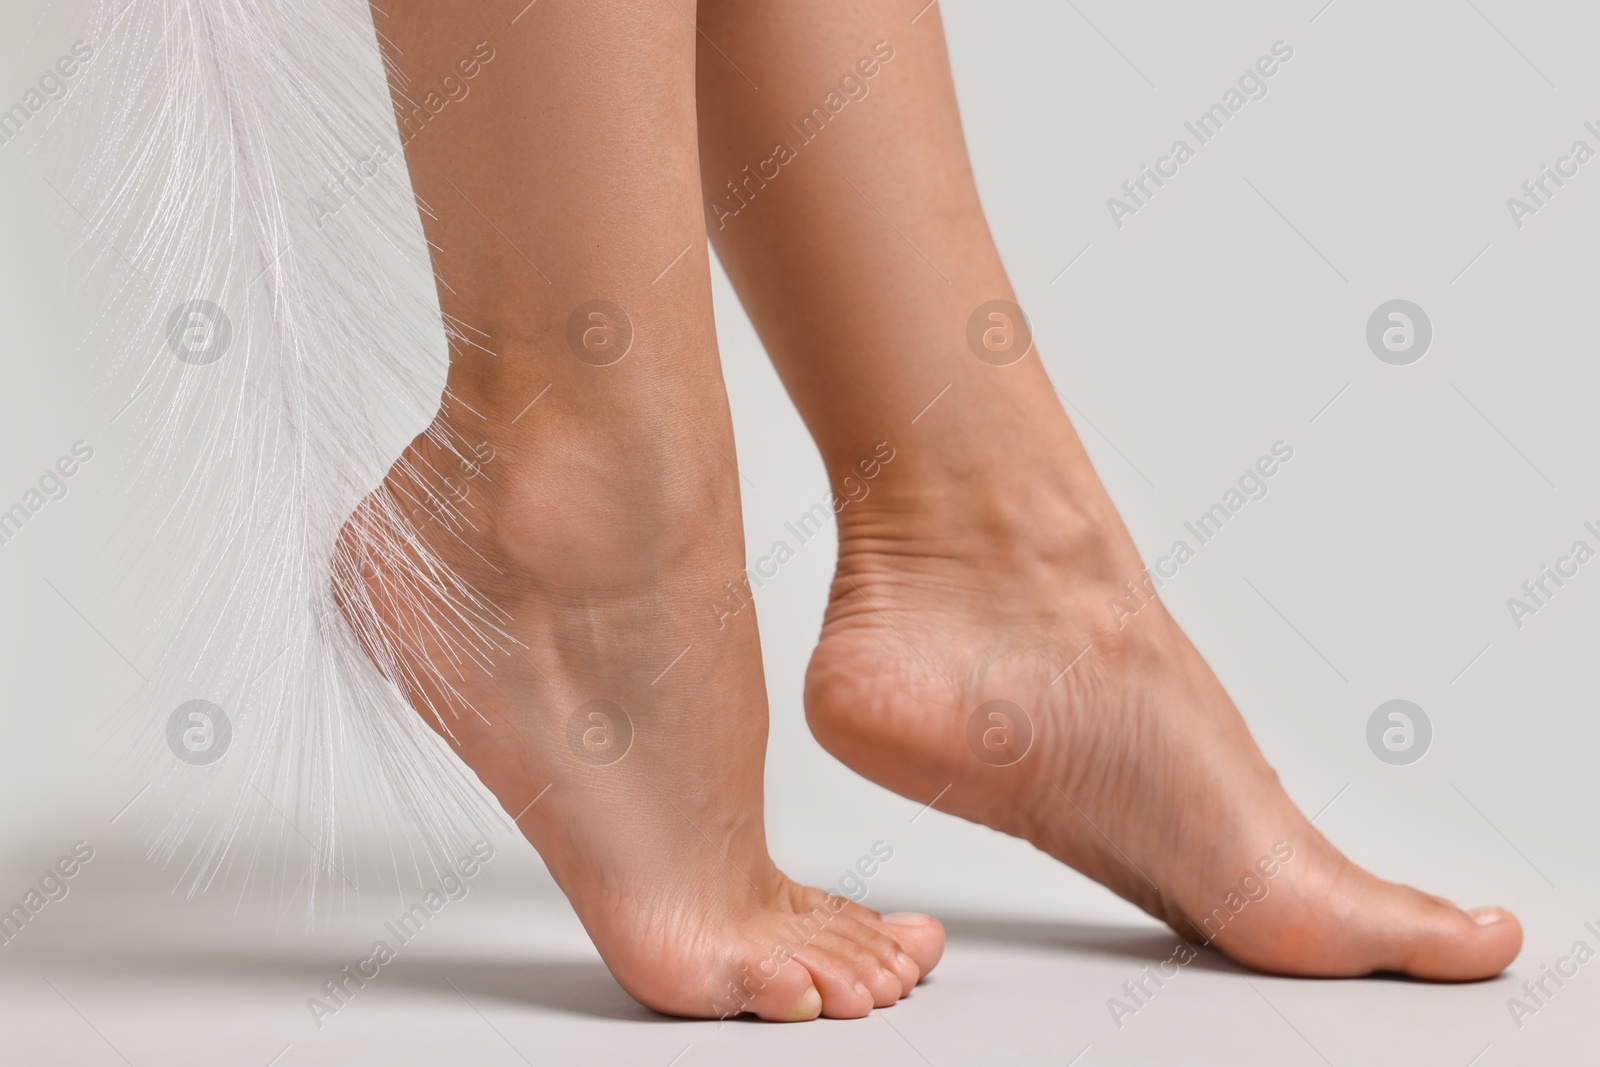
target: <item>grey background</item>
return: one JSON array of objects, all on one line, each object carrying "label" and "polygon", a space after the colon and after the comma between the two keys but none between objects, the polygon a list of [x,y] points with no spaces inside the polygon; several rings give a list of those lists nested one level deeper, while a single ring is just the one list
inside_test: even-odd
[{"label": "grey background", "polygon": [[[505,837],[494,865],[347,1009],[317,1031],[304,1000],[371,943],[397,902],[374,899],[307,934],[270,891],[185,902],[116,815],[141,782],[98,727],[136,689],[139,618],[102,614],[118,457],[130,450],[79,329],[95,295],[75,291],[65,255],[83,224],[50,184],[49,137],[41,125],[0,149],[0,297],[7,354],[0,425],[0,500],[7,506],[79,438],[98,455],[0,556],[0,665],[10,742],[0,748],[0,900],[9,906],[74,840],[90,840],[98,856],[0,957],[0,1021],[17,1062],[82,1064],[623,1063],[850,1062],[1512,1064],[1592,1059],[1600,962],[1584,968],[1518,1030],[1505,999],[1600,922],[1592,782],[1600,745],[1592,651],[1600,562],[1591,563],[1519,631],[1504,602],[1600,518],[1600,490],[1590,457],[1597,368],[1591,318],[1600,161],[1592,162],[1519,230],[1504,205],[1511,194],[1600,120],[1600,81],[1591,54],[1600,17],[1582,4],[1451,0],[1411,3],[1003,4],[941,3],[981,192],[1045,361],[1140,545],[1153,559],[1279,438],[1294,445],[1294,459],[1163,592],[1237,700],[1292,795],[1355,860],[1468,905],[1498,901],[1519,911],[1528,935],[1523,955],[1502,979],[1453,989],[1391,981],[1300,982],[1253,976],[1206,955],[1117,1030],[1105,1000],[1173,949],[1169,931],[1023,844],[920,807],[858,779],[821,752],[804,729],[799,690],[833,566],[830,543],[814,540],[757,596],[773,705],[768,821],[776,858],[795,877],[828,884],[880,838],[896,848],[867,902],[940,913],[953,939],[944,965],[909,1001],[862,1021],[785,1028],[670,1022],[641,1011],[613,985],[531,849]],[[743,469],[748,540],[757,552],[828,486],[814,449],[720,273],[719,326]],[[1115,229],[1104,203],[1281,38],[1296,50],[1269,85],[1138,214]],[[81,5],[14,0],[0,11],[0,106],[9,106],[82,31]],[[1433,320],[1433,348],[1411,367],[1380,363],[1363,340],[1368,314],[1395,297],[1417,302]],[[1416,701],[1433,720],[1433,747],[1419,763],[1390,767],[1365,747],[1368,715],[1393,697]]]}]

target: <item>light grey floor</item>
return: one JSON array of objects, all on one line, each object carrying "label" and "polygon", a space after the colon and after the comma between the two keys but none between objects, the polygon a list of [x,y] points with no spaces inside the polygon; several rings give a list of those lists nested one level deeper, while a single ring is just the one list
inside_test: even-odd
[{"label": "light grey floor", "polygon": [[[1467,904],[1504,903],[1522,916],[1527,947],[1504,978],[1453,989],[1388,980],[1298,982],[1248,975],[1209,955],[1186,968],[1119,1029],[1106,1002],[1173,949],[1172,934],[1026,847],[871,787],[826,758],[804,730],[798,694],[833,561],[829,538],[814,539],[758,595],[774,718],[767,813],[775,855],[792,876],[828,884],[878,839],[896,848],[868,903],[939,913],[952,934],[944,965],[903,1005],[858,1022],[791,1027],[686,1023],[650,1017],[617,990],[532,852],[506,838],[492,866],[338,1014],[317,1028],[305,1003],[340,967],[361,957],[407,896],[372,895],[304,932],[304,889],[261,876],[189,902],[171,895],[178,873],[147,862],[136,819],[118,817],[147,781],[99,728],[138,687],[140,618],[111,610],[106,549],[122,461],[136,454],[74,329],[84,313],[60,268],[83,223],[47,184],[52,157],[42,128],[0,147],[0,297],[7,348],[0,395],[0,500],[13,500],[76,438],[92,439],[101,456],[0,555],[0,693],[9,732],[0,763],[0,905],[10,906],[78,839],[97,855],[0,955],[0,1061],[34,1065],[591,1063],[1220,1064],[1513,1064],[1594,1062],[1600,962],[1586,963],[1519,1025],[1507,1004],[1582,941],[1599,950],[1600,854],[1595,835],[1597,579],[1590,564],[1519,628],[1506,603],[1600,518],[1593,321],[1600,184],[1592,162],[1518,228],[1505,203],[1600,118],[1596,13],[1575,3],[1428,3],[1002,4],[942,2],[977,175],[999,240],[1055,382],[1142,548],[1156,558],[1276,440],[1291,442],[1296,457],[1163,592],[1229,688],[1292,795],[1357,862]],[[768,545],[827,488],[813,449],[720,274],[719,317],[753,550]],[[1293,44],[1295,58],[1137,214],[1115,227],[1105,204],[1278,39]],[[16,99],[80,32],[81,5],[20,0],[0,11],[0,106]],[[1396,298],[1423,306],[1436,332],[1426,358],[1406,367],[1380,362],[1364,337],[1373,309]],[[1404,767],[1380,762],[1366,744],[1368,716],[1396,697],[1424,707],[1435,732],[1425,758]],[[907,3],[906,47],[933,24]],[[938,431],[937,408],[905,435]]]},{"label": "light grey floor", "polygon": [[[1250,975],[1209,952],[1182,969],[1118,1027],[1107,1004],[1129,982],[1173,955],[1174,935],[1021,847],[931,813],[917,820],[910,804],[867,831],[895,841],[896,855],[868,900],[877,907],[926,906],[945,917],[950,947],[938,971],[904,1003],[863,1020],[783,1027],[743,1021],[716,1024],[663,1019],[635,1005],[611,980],[566,904],[532,856],[509,841],[471,888],[403,946],[384,926],[403,910],[398,897],[373,900],[306,935],[300,897],[281,907],[266,892],[240,909],[223,893],[189,903],[170,895],[170,876],[108,846],[74,879],[68,897],[47,906],[0,955],[0,1014],[5,1020],[6,1062],[73,1065],[264,1065],[585,1063],[631,1065],[847,1062],[895,1064],[1394,1064],[1480,1065],[1590,1062],[1600,995],[1600,964],[1586,966],[1518,1029],[1505,1005],[1518,983],[1567,953],[1574,939],[1600,940],[1537,893],[1505,889],[1531,931],[1528,947],[1513,972],[1493,982],[1446,988],[1386,979],[1312,983]],[[314,1015],[307,1002],[380,939],[397,948],[396,957],[334,1014]],[[831,862],[820,854],[787,865],[815,881],[832,880],[858,850],[842,845]],[[1352,789],[1339,829],[1377,812],[1375,800]],[[1498,866],[1516,863],[1484,836],[1480,856]],[[21,889],[38,871],[4,871],[4,884]],[[1414,845],[1395,837],[1389,867]],[[865,825],[838,833],[841,843],[861,834]],[[31,850],[40,867],[51,850]]]}]

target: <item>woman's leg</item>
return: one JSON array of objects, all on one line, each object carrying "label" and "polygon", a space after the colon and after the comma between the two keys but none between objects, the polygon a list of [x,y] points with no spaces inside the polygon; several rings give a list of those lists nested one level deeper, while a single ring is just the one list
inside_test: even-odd
[{"label": "woman's leg", "polygon": [[[529,5],[462,5],[456,0],[397,0],[375,13],[446,313],[456,327],[445,402],[432,430],[416,439],[379,493],[404,502],[414,528],[388,531],[376,498],[351,519],[338,566],[343,604],[364,597],[385,619],[367,648],[394,661],[411,699],[499,799],[546,861],[619,982],[642,1003],[668,1013],[705,1017],[746,1010],[774,1019],[858,1016],[896,1001],[937,961],[944,935],[936,922],[908,914],[900,923],[787,880],[769,858],[763,830],[763,770],[767,709],[754,613],[718,616],[725,584],[745,569],[734,448],[714,336],[696,154],[693,0],[644,5],[617,0]],[[401,545],[416,536],[504,614],[502,648],[483,665],[459,662],[457,605],[415,589],[371,545]]]},{"label": "woman's leg", "polygon": [[[1440,899],[1380,880],[1351,864],[1293,807],[1213,673],[1146,587],[1139,556],[1054,394],[1040,360],[996,301],[1016,301],[984,221],[967,159],[937,9],[920,0],[750,3],[700,0],[701,28],[722,52],[700,46],[701,162],[709,228],[719,253],[820,448],[834,485],[876,471],[868,496],[839,513],[840,560],[821,640],[807,677],[807,715],[819,740],[852,768],[914,799],[1023,837],[1195,938],[1262,970],[1301,975],[1358,975],[1381,969],[1446,980],[1497,974],[1520,948],[1519,924],[1499,908],[1467,913]],[[1111,617],[1109,600],[1147,604],[1131,619]],[[756,93],[721,53],[758,79]],[[1235,908],[1264,885],[1271,897]]]}]

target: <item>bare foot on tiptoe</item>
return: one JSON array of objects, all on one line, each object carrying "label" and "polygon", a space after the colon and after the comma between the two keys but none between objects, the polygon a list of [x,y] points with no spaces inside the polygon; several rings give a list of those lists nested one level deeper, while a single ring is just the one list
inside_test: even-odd
[{"label": "bare foot on tiptoe", "polygon": [[[1058,422],[1022,427],[1020,418],[988,421],[997,442],[962,437],[963,458],[953,463],[913,453],[840,517],[840,561],[822,634],[807,677],[807,716],[818,741],[856,771],[920,803],[942,794],[938,808],[1015,835],[1104,884],[1192,940],[1210,942],[1242,964],[1277,974],[1331,977],[1397,972],[1434,980],[1476,980],[1498,974],[1519,952],[1522,930],[1511,913],[1495,907],[1465,912],[1445,900],[1378,879],[1346,859],[1295,809],[1221,685],[1151,591],[1138,590],[1144,605],[1132,619],[1113,619],[1108,600],[1131,602],[1125,582],[1143,580],[1140,558],[1063,416]],[[1069,457],[1044,474],[1018,457]],[[1013,459],[986,465],[977,454],[990,445]]]},{"label": "bare foot on tiptoe", "polygon": [[703,449],[675,438],[685,425],[655,425],[646,415],[596,441],[582,438],[585,410],[564,411],[553,396],[540,424],[555,434],[498,432],[490,445],[484,427],[502,419],[493,398],[474,398],[468,437],[436,422],[435,436],[419,436],[378,492],[403,501],[419,534],[459,577],[506,613],[503,628],[516,642],[484,669],[450,660],[439,639],[457,625],[456,605],[425,599],[379,546],[403,543],[414,530],[388,528],[376,493],[349,520],[335,566],[335,585],[347,617],[383,619],[384,633],[364,632],[369,653],[382,640],[412,679],[407,695],[498,798],[541,854],[620,984],[647,1007],[676,1016],[719,1017],[746,1011],[777,1021],[858,1017],[896,1002],[940,959],[945,935],[937,921],[917,914],[886,916],[786,878],[769,859],[762,823],[767,707],[753,612],[721,630],[712,609],[725,578],[744,570],[737,487],[728,469],[698,466]]}]

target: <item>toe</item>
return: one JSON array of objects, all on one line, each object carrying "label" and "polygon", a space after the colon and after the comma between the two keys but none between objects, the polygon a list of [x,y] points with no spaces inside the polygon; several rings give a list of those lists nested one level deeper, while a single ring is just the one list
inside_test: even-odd
[{"label": "toe", "polygon": [[764,980],[760,987],[749,1000],[740,1005],[741,1010],[752,1013],[765,1020],[776,1022],[798,1022],[814,1020],[822,1014],[823,999],[807,968],[791,960],[783,960],[772,978]]},{"label": "toe", "polygon": [[896,978],[903,996],[914,988],[921,976],[920,968],[895,939],[883,930],[883,924],[856,918],[847,914],[838,917],[832,927],[833,931],[854,942],[871,954],[881,968],[888,971]]},{"label": "toe", "polygon": [[1396,919],[1407,927],[1396,940],[1403,953],[1395,969],[1418,978],[1447,981],[1466,981],[1490,978],[1502,972],[1517,956],[1522,944],[1522,929],[1514,914],[1500,907],[1485,907],[1464,911],[1452,904],[1400,885],[1388,887],[1405,902],[1396,909]]},{"label": "toe", "polygon": [[1504,970],[1521,950],[1522,927],[1510,912],[1500,908],[1480,908],[1468,913],[1445,899],[1375,877],[1331,850],[1320,854],[1308,849],[1296,882],[1285,878],[1272,892],[1239,911],[1218,930],[1212,925],[1228,918],[1223,909],[1201,914],[1200,925],[1181,923],[1212,937],[1210,942],[1242,964],[1272,973],[1310,977],[1355,977],[1375,973],[1397,973],[1432,981],[1469,981],[1490,978]]},{"label": "toe", "polygon": [[1349,973],[1392,972],[1434,981],[1467,981],[1491,978],[1505,969],[1521,950],[1522,927],[1510,912],[1500,908],[1480,908],[1469,914],[1447,900],[1404,885],[1388,882],[1356,869],[1345,883],[1348,893],[1337,894],[1337,913],[1343,917],[1341,935],[1350,964]]},{"label": "toe", "polygon": [[944,950],[946,938],[943,926],[937,919],[925,914],[900,912],[874,918],[869,923],[896,941],[900,947],[915,963],[921,976],[925,976],[939,963]]},{"label": "toe", "polygon": [[840,935],[825,931],[795,952],[795,959],[805,966],[822,997],[821,1015],[829,1018],[848,1019],[865,1017],[875,1007],[886,1007],[896,1002],[902,993],[898,980],[880,965],[870,953]]},{"label": "toe", "polygon": [[1263,928],[1241,932],[1245,936],[1231,945],[1226,932],[1216,945],[1246,964],[1279,973],[1328,977],[1352,977],[1376,972],[1397,973],[1432,981],[1469,981],[1490,978],[1504,970],[1521,950],[1521,926],[1510,912],[1494,907],[1467,913],[1450,902],[1403,885],[1386,882],[1361,873],[1362,888],[1356,895],[1320,899],[1287,925],[1268,922]]}]

